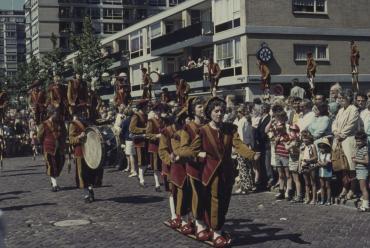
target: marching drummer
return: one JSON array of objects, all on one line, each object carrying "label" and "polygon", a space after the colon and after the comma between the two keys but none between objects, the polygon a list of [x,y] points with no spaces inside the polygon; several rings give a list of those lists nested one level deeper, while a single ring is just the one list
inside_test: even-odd
[{"label": "marching drummer", "polygon": [[160,190],[160,184],[159,180],[161,168],[161,161],[158,155],[159,138],[161,137],[161,130],[163,129],[164,125],[160,117],[161,113],[165,111],[165,105],[160,103],[156,103],[152,108],[153,114],[153,118],[148,118],[146,131],[146,135],[149,141],[148,147],[148,151],[150,155],[150,163],[152,167],[154,172],[155,185],[155,189],[158,193]]},{"label": "marching drummer", "polygon": [[121,72],[116,78],[115,86],[115,90],[114,103],[116,107],[120,106],[122,104],[126,106],[131,102],[130,85],[128,81],[127,74],[123,72]]},{"label": "marching drummer", "polygon": [[69,126],[69,139],[72,146],[73,144],[76,169],[76,173],[75,178],[77,187],[84,189],[85,193],[84,199],[86,203],[90,203],[94,201],[94,194],[93,187],[99,176],[98,170],[94,170],[88,167],[85,160],[83,155],[82,148],[83,139],[86,138],[85,128],[87,126],[83,119],[76,114],[75,114]]},{"label": "marching drummer", "polygon": [[133,115],[130,122],[129,131],[132,136],[136,152],[139,175],[139,182],[141,187],[145,187],[144,174],[145,166],[147,166],[147,145],[145,139],[147,116],[146,114],[148,106],[149,101],[146,99],[142,99],[137,105],[137,111]]},{"label": "marching drummer", "polygon": [[148,70],[146,68],[142,68],[141,71],[142,71],[142,75],[143,93],[142,98],[145,99],[149,99],[149,101],[152,97],[152,81],[148,73]]},{"label": "marching drummer", "polygon": [[47,171],[47,175],[50,176],[52,188],[53,193],[61,190],[57,183],[57,178],[60,174],[64,165],[65,159],[65,144],[67,133],[66,128],[60,114],[60,109],[57,109],[50,107],[47,113],[47,120],[45,121],[39,126],[38,139],[43,145],[44,154],[44,158],[46,163]]}]

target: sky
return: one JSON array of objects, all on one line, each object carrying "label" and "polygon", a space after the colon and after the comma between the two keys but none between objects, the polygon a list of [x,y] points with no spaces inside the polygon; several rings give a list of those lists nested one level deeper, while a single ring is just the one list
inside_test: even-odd
[{"label": "sky", "polygon": [[[0,9],[11,10],[12,8],[12,0],[0,0]],[[23,9],[24,0],[13,0],[14,5],[14,9],[16,10],[20,10]]]}]

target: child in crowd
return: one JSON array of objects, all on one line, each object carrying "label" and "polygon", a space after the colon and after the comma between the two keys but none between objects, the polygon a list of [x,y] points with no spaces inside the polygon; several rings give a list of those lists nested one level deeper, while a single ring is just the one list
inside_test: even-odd
[{"label": "child in crowd", "polygon": [[[286,147],[289,153],[289,170],[293,178],[296,188],[296,192],[297,194],[293,201],[294,202],[303,202],[302,190],[301,189],[301,184],[298,172],[299,162],[299,158],[300,152],[299,148],[301,143],[300,140],[300,131],[298,126],[296,125],[290,125],[289,128],[289,142],[287,142]],[[288,200],[292,200],[293,195],[292,190],[288,193]]]},{"label": "child in crowd", "polygon": [[332,205],[331,190],[332,166],[331,161],[331,145],[328,139],[327,138],[323,138],[318,144],[318,163],[319,171],[321,196],[321,200],[320,204],[323,205],[326,203],[326,205]]},{"label": "child in crowd", "polygon": [[287,194],[287,198],[289,198],[288,192],[291,192],[292,188],[292,180],[291,176],[289,172],[289,155],[288,151],[285,146],[289,139],[286,128],[287,117],[286,112],[282,111],[275,114],[276,123],[274,128],[275,144],[275,151],[276,167],[278,172],[279,178],[279,193],[276,197],[276,199],[284,199],[286,194],[284,189],[286,183]]},{"label": "child in crowd", "polygon": [[355,157],[351,158],[356,165],[356,177],[359,182],[361,191],[362,193],[362,203],[360,207],[359,208],[360,211],[365,212],[369,211],[369,196],[367,187],[368,171],[368,166],[369,160],[368,156],[367,137],[366,133],[363,131],[358,131],[355,135],[356,145],[357,149],[356,152]]},{"label": "child in crowd", "polygon": [[[316,183],[316,173],[317,151],[315,146],[313,143],[313,137],[309,131],[305,130],[301,134],[301,138],[303,143],[301,147],[300,158],[300,170],[303,175],[305,183],[305,203],[313,205],[316,204],[317,199],[316,192],[317,194]],[[312,199],[311,197],[312,194]]]}]

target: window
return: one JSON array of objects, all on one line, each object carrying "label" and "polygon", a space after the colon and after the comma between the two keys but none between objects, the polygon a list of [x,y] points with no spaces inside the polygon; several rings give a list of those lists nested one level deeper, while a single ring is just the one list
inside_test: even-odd
[{"label": "window", "polygon": [[122,9],[118,9],[104,8],[103,11],[103,18],[110,19],[121,19],[122,17]]},{"label": "window", "polygon": [[296,13],[327,13],[327,1],[325,0],[293,0],[293,12]]},{"label": "window", "polygon": [[118,23],[104,23],[104,33],[114,33],[122,30],[122,24]]},{"label": "window", "polygon": [[103,4],[119,5],[123,4],[122,3],[122,0],[103,0]]},{"label": "window", "polygon": [[71,30],[71,23],[67,22],[60,22],[59,25],[59,31],[60,33],[65,32],[70,32]]},{"label": "window", "polygon": [[215,19],[214,21],[216,25],[218,24],[225,23],[225,22],[240,18],[240,0],[215,0],[215,4],[214,8],[215,12]]},{"label": "window", "polygon": [[16,55],[7,55],[6,58],[7,61],[16,61],[17,57]]},{"label": "window", "polygon": [[70,7],[59,7],[59,18],[69,18],[70,16]]},{"label": "window", "polygon": [[240,65],[241,63],[241,51],[240,38],[236,38],[238,39],[235,39],[235,65]]},{"label": "window", "polygon": [[161,36],[161,23],[159,22],[156,23],[150,26],[150,37],[151,39],[155,38],[159,36]]},{"label": "window", "polygon": [[86,9],[82,7],[75,7],[74,10],[74,17],[76,17],[80,18],[85,16],[86,14]]},{"label": "window", "polygon": [[130,37],[130,46],[131,58],[133,58],[137,57],[142,56],[143,42],[143,40],[142,35],[140,31],[139,31],[132,33]]},{"label": "window", "polygon": [[100,9],[98,8],[91,8],[90,11],[90,15],[92,19],[99,19],[100,17]]},{"label": "window", "polygon": [[307,45],[297,44],[295,45],[294,46],[294,57],[295,61],[306,61],[307,59],[307,53],[312,51],[313,55],[313,56],[316,61],[329,61],[329,50],[327,45]]},{"label": "window", "polygon": [[219,44],[216,45],[216,60],[220,67],[222,69],[239,66],[241,65],[241,51],[240,38],[235,38],[237,39],[227,41],[223,43]]},{"label": "window", "polygon": [[228,68],[232,66],[233,54],[233,41],[231,40],[217,45],[216,54],[217,58],[217,62],[221,68]]},{"label": "window", "polygon": [[9,38],[14,38],[16,35],[16,33],[14,32],[6,32],[6,37]]}]

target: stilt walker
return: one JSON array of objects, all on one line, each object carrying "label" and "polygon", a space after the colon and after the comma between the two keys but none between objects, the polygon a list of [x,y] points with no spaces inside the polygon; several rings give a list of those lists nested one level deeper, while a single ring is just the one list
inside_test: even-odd
[{"label": "stilt walker", "polygon": [[357,44],[353,41],[352,40],[350,44],[351,46],[351,57],[350,55],[351,65],[352,83],[352,91],[356,93],[359,92],[359,80],[358,82],[359,76],[359,63],[360,53]]},{"label": "stilt walker", "polygon": [[315,77],[317,66],[317,65],[313,57],[313,56],[312,52],[308,52],[307,55],[307,61],[306,72],[311,93],[311,97],[313,97],[315,94]]},{"label": "stilt walker", "polygon": [[261,76],[261,89],[263,92],[265,97],[269,97],[271,81],[271,74],[268,65],[258,59],[257,62],[258,60],[257,64],[258,64]]}]

